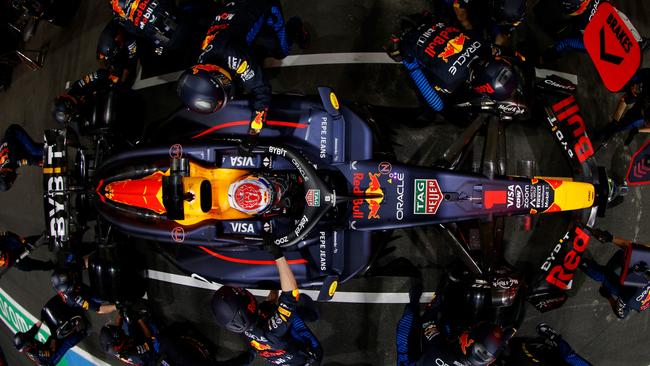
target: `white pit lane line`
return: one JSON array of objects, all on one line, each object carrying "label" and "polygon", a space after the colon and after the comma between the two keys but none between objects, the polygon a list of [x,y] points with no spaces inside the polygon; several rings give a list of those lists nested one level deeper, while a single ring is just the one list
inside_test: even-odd
[{"label": "white pit lane line", "polygon": [[[271,68],[301,66],[331,65],[340,64],[399,64],[389,58],[385,52],[368,52],[366,53],[331,53],[291,55],[281,60],[271,58],[267,58],[264,63],[264,68]],[[183,70],[161,75],[145,79],[140,79],[139,73],[132,89],[137,90],[177,81]]]},{"label": "white pit lane line", "polygon": [[[405,304],[409,302],[409,295],[407,292],[393,293],[369,292],[349,292],[337,291],[330,302],[365,304]],[[205,280],[196,275],[190,276],[175,274],[149,269],[147,275],[149,279],[180,285],[208,290],[215,291],[221,287],[221,284]],[[420,299],[420,303],[428,303],[432,298],[435,292],[424,292]],[[253,295],[258,296],[266,297],[270,291],[266,290],[250,290]],[[301,290],[301,293],[306,294],[315,299],[318,297],[319,291],[313,290]]]}]

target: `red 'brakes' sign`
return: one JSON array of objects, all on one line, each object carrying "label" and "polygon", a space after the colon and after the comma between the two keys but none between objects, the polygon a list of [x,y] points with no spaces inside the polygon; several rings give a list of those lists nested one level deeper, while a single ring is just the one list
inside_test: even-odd
[{"label": "red 'brakes' sign", "polygon": [[585,29],[584,36],[584,44],[600,75],[607,89],[613,92],[620,91],[638,70],[641,60],[641,51],[637,39],[637,32],[626,17],[621,15],[610,3],[601,3],[593,17]]}]

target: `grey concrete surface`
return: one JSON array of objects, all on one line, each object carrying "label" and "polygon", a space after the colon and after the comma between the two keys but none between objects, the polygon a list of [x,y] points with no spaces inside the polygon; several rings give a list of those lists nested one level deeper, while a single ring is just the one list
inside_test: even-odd
[{"label": "grey concrete surface", "polygon": [[[97,36],[111,15],[105,0],[87,0],[82,2],[78,16],[70,27],[63,29],[44,23],[30,44],[31,48],[49,44],[45,67],[34,73],[21,66],[16,70],[11,88],[0,96],[0,130],[12,123],[20,123],[36,138],[44,128],[56,127],[50,115],[51,100],[63,90],[65,83],[97,68],[95,53]],[[625,321],[616,320],[606,303],[599,297],[597,284],[578,273],[569,301],[559,310],[542,315],[530,307],[519,333],[532,336],[536,324],[542,320],[558,328],[576,350],[596,365],[650,365],[650,345],[647,340],[649,314],[633,314]],[[426,6],[426,1],[369,0],[310,2],[286,0],[283,4],[287,16],[299,14],[307,21],[315,37],[309,53],[346,52],[380,52],[382,44],[393,28],[398,15],[416,12]],[[323,343],[326,352],[325,365],[389,365],[395,363],[394,329],[402,311],[402,305],[333,304],[318,304],[323,317],[312,328]],[[345,101],[387,106],[416,106],[417,100],[401,68],[395,65],[337,65],[283,68],[270,72],[275,91],[311,94],[317,85],[333,86]],[[218,345],[224,358],[245,346],[241,339],[218,330],[212,322],[209,307],[210,291],[148,281],[148,296],[161,323],[188,320]],[[433,162],[462,131],[463,127],[447,123],[402,125],[400,119],[382,130],[389,136],[398,159],[425,164]],[[0,228],[28,235],[44,230],[40,171],[35,168],[23,169],[12,191],[0,195]],[[557,145],[546,129],[544,121],[532,121],[528,124],[508,127],[509,172],[514,173],[516,159],[535,159],[538,163],[538,172],[547,175],[566,175],[568,170]],[[431,228],[397,231],[391,244],[397,248],[393,256],[406,256],[425,274],[425,290],[433,291],[452,254],[444,239]],[[532,233],[522,232],[516,219],[508,220],[506,257],[519,268],[535,266],[563,233],[567,219],[564,214],[537,219]],[[589,127],[601,127],[608,121],[617,96],[606,91],[586,55],[573,54],[554,64],[558,70],[577,74],[579,78],[578,100]],[[646,186],[631,189],[624,203],[610,210],[606,218],[597,220],[597,225],[618,235],[643,242],[650,241],[648,214],[650,195]],[[0,285],[33,314],[39,314],[41,306],[55,293],[49,286],[48,274],[11,271],[0,279]],[[178,106],[173,83],[143,91],[148,119],[160,118]],[[629,148],[623,148],[620,137],[597,156],[599,162],[620,177],[630,155],[643,140],[640,136]],[[409,282],[402,278],[361,278],[341,286],[341,291],[408,291]],[[646,1],[620,0],[619,6],[643,34],[650,34],[650,6]],[[151,268],[174,273],[180,273],[146,243],[137,243],[137,255]],[[113,364],[118,363],[103,356],[97,344],[97,330],[110,316],[92,316],[93,331],[82,344],[85,349]],[[26,365],[31,363],[12,349],[7,329],[3,329],[0,344],[12,365]],[[588,254],[603,263],[615,251],[610,245],[593,243]],[[51,255],[42,247],[34,255],[44,258]]]}]

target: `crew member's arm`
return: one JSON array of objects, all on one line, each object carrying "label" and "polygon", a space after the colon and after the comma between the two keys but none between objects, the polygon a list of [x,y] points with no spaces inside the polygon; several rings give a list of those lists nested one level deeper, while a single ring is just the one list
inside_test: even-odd
[{"label": "crew member's arm", "polygon": [[116,311],[116,305],[114,304],[104,304],[100,305],[97,311],[98,314],[107,314]]},{"label": "crew member's arm", "polygon": [[614,236],[611,242],[617,246],[624,249],[630,246],[633,242],[627,239],[620,237]]},{"label": "crew member's arm", "polygon": [[74,82],[68,91],[67,94],[78,100],[79,99],[96,91],[108,87],[114,82],[111,78],[110,73],[104,69],[98,69],[98,70],[89,74]]},{"label": "crew member's arm", "polygon": [[153,334],[152,332],[143,319],[138,319],[138,324],[140,327],[146,339],[151,339],[153,338]]},{"label": "crew member's arm", "polygon": [[278,290],[271,290],[265,301],[273,303],[277,303],[279,297],[279,293]]},{"label": "crew member's arm", "polygon": [[30,340],[34,338],[38,332],[42,324],[42,322],[40,321],[38,321],[25,333],[26,339],[30,339]]},{"label": "crew member's arm", "polygon": [[[121,67],[121,72],[119,75],[119,81],[123,83],[128,80],[132,73],[136,71],[137,67],[137,42],[136,38],[127,33],[127,39],[125,43],[125,47],[127,48],[127,59],[124,65],[119,65],[123,67]],[[119,70],[119,68],[116,69]]]},{"label": "crew member's arm", "polygon": [[298,289],[297,282],[293,273],[284,255],[283,257],[276,260],[276,266],[277,266],[280,278],[281,288],[283,292],[291,292]]},{"label": "crew member's arm", "polygon": [[249,129],[249,134],[253,136],[258,136],[266,123],[267,114],[271,99],[271,87],[264,75],[261,66],[250,57],[247,52],[239,49],[231,49],[228,59],[228,65],[233,74],[244,86],[251,94],[251,105],[253,109]]},{"label": "crew member's arm", "polygon": [[639,132],[642,133],[650,133],[650,120],[648,121],[646,121],[645,125],[643,127],[639,128]]},{"label": "crew member's arm", "polygon": [[117,310],[115,304],[103,304],[98,300],[87,295],[89,290],[81,288],[83,289],[80,292],[72,295],[72,302],[78,306],[85,310],[91,310],[96,312],[99,314],[106,314],[111,313]]},{"label": "crew member's arm", "polygon": [[279,297],[275,313],[268,319],[268,332],[280,337],[284,335],[289,330],[292,319],[292,315],[296,308],[300,294],[299,295],[298,286],[294,275],[280,248],[269,238],[265,238],[264,244],[264,248],[274,257],[279,275],[281,288],[282,292]]},{"label": "crew member's arm", "polygon": [[627,107],[626,99],[626,95],[622,95],[619,101],[612,117],[613,121],[617,121],[616,122],[620,121],[620,120],[624,113]]},{"label": "crew member's arm", "polygon": [[473,27],[470,21],[469,14],[467,8],[469,1],[467,0],[453,0],[453,9],[457,19],[465,30],[472,30]]},{"label": "crew member's arm", "polygon": [[422,95],[432,109],[440,113],[444,107],[444,103],[430,82],[424,74],[418,61],[413,58],[405,59],[402,62],[409,72],[409,75],[412,79],[422,94]]}]

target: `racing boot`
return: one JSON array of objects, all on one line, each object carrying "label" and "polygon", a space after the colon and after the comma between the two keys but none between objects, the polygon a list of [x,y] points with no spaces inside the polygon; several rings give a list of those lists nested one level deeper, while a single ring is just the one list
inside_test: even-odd
[{"label": "racing boot", "polygon": [[561,340],[561,335],[554,329],[547,324],[545,323],[539,323],[536,328],[537,333],[551,342],[551,343],[556,344]]},{"label": "racing boot", "polygon": [[610,305],[612,306],[612,309],[619,320],[622,320],[626,318],[629,312],[629,310],[627,305],[619,296],[614,303],[610,301]]},{"label": "racing boot", "polygon": [[300,17],[296,17],[294,16],[287,21],[286,25],[287,35],[289,39],[290,44],[294,43],[298,45],[300,49],[305,49],[309,48],[311,40],[311,34],[307,30],[303,22]]}]

